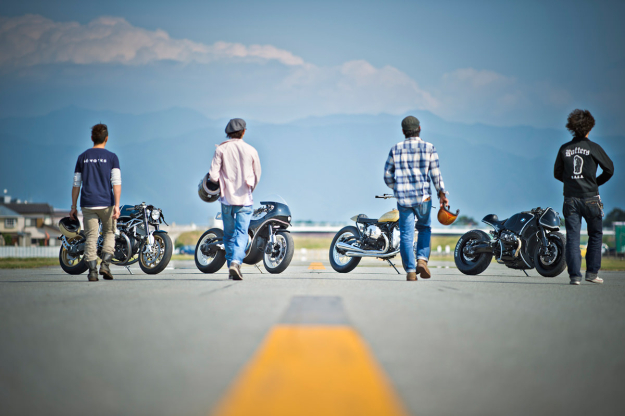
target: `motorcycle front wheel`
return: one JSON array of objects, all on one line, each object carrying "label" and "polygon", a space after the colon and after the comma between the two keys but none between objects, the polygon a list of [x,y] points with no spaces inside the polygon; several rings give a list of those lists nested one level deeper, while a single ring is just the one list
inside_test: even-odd
[{"label": "motorcycle front wheel", "polygon": [[[294,242],[292,237],[289,232],[283,231],[278,231],[275,235],[275,239],[276,243],[272,247],[266,247],[265,252],[263,255],[263,261],[265,268],[269,273],[276,274],[283,272],[289,265],[292,259],[294,252]],[[266,245],[271,246],[271,241]]]},{"label": "motorcycle front wheel", "polygon": [[492,259],[493,255],[492,253],[481,253],[470,256],[464,253],[464,248],[471,244],[483,241],[487,241],[491,238],[484,232],[479,230],[473,230],[464,234],[458,241],[454,253],[454,260],[457,267],[463,274],[470,275],[478,275],[487,269]]},{"label": "motorcycle front wheel", "polygon": [[543,248],[542,244],[539,244],[534,251],[534,262],[537,272],[544,277],[555,277],[562,273],[566,267],[565,254],[565,237],[560,233],[551,233],[548,237],[548,244],[547,251],[542,250]]},{"label": "motorcycle front wheel", "polygon": [[194,258],[196,266],[202,273],[214,273],[222,268],[226,261],[224,250],[216,249],[215,252],[210,255],[204,255],[200,249],[201,245],[202,245],[209,241],[223,241],[223,231],[220,229],[214,228],[208,230],[201,236],[196,245]]},{"label": "motorcycle front wheel", "polygon": [[66,248],[62,246],[59,253],[59,261],[62,269],[67,273],[72,275],[76,275],[81,274],[88,270],[88,266],[84,260],[84,256],[82,255],[74,257],[67,252]]},{"label": "motorcycle front wheel", "polygon": [[361,261],[361,257],[353,257],[347,256],[337,250],[336,245],[339,241],[348,244],[353,244],[359,235],[359,232],[357,228],[353,226],[346,226],[339,231],[335,236],[330,246],[329,259],[331,265],[334,270],[340,273],[347,273],[352,271]]},{"label": "motorcycle front wheel", "polygon": [[168,234],[162,233],[154,233],[153,236],[154,240],[154,244],[149,248],[145,241],[140,249],[139,258],[139,265],[143,272],[147,274],[157,274],[163,271],[167,266],[171,258],[173,250],[173,245]]}]

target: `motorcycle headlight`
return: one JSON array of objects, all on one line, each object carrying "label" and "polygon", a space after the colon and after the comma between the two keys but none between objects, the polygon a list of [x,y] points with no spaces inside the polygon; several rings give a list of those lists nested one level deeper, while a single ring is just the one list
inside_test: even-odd
[{"label": "motorcycle headlight", "polygon": [[158,221],[160,218],[161,213],[159,209],[153,209],[151,213],[151,217],[154,221]]}]

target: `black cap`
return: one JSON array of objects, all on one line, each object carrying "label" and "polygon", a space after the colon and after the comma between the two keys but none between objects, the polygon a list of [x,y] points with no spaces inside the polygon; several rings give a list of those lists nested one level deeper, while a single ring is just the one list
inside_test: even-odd
[{"label": "black cap", "polygon": [[239,118],[234,118],[236,119],[231,119],[225,129],[226,134],[228,134],[240,131],[246,129],[246,124],[244,120]]}]

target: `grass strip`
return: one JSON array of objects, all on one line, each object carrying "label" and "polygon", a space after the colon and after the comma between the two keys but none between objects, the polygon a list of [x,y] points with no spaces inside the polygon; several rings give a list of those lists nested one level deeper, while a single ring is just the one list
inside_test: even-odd
[{"label": "grass strip", "polygon": [[9,258],[0,258],[0,269],[24,269],[44,267],[55,266],[59,266],[59,258],[15,258],[11,257]]}]

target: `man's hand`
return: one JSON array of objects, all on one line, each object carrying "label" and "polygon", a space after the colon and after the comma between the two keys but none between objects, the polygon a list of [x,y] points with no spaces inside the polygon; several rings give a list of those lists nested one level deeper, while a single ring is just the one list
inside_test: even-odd
[{"label": "man's hand", "polygon": [[120,214],[120,210],[119,206],[114,206],[112,218],[113,220],[117,220],[119,218]]},{"label": "man's hand", "polygon": [[78,208],[74,207],[72,208],[71,208],[69,216],[72,219],[77,220],[77,209]]},{"label": "man's hand", "polygon": [[444,192],[440,192],[438,196],[439,196],[439,198],[440,206],[445,207],[449,205],[449,201],[446,196]]}]

